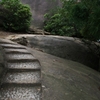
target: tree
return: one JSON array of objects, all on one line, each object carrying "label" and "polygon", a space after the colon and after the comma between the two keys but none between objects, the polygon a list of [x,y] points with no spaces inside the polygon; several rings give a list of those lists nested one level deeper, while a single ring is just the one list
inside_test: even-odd
[{"label": "tree", "polygon": [[31,21],[31,19],[32,15],[30,11],[30,7],[27,5],[22,4],[20,1],[21,0],[2,0],[0,3],[3,7],[5,9],[10,13],[6,13],[5,19],[7,20],[3,20],[3,26],[6,30],[13,31],[27,31],[30,25]]},{"label": "tree", "polygon": [[[51,32],[52,34],[59,35],[63,35],[70,36],[78,34],[78,31],[75,24],[74,23],[70,18],[70,15],[71,9],[76,2],[75,0],[71,0],[67,1],[65,0],[61,0],[62,2],[62,8],[57,9],[56,12],[57,13],[54,13],[51,17],[50,15],[52,14],[48,13],[50,14],[46,14],[47,21],[46,19],[44,29],[47,31]],[[48,17],[49,15],[49,19]]]},{"label": "tree", "polygon": [[95,40],[100,39],[100,0],[82,0],[79,2],[76,0],[61,0],[62,2],[62,8],[59,8],[55,14],[50,17],[49,18],[46,22],[45,25],[44,30],[45,28],[45,30],[58,35],[62,35],[63,32],[63,35],[72,36],[83,37],[91,40]]},{"label": "tree", "polygon": [[5,20],[6,13],[8,13],[8,9],[7,11],[1,4],[0,6],[0,26],[2,26],[3,20]]}]

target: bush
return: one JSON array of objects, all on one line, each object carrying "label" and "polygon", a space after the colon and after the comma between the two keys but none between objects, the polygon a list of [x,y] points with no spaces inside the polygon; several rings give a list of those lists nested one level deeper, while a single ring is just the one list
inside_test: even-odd
[{"label": "bush", "polygon": [[89,2],[90,6],[88,6],[89,12],[89,14],[88,21],[87,21],[85,26],[82,31],[83,36],[92,40],[95,40],[100,39],[100,0],[96,0],[92,2]]},{"label": "bush", "polygon": [[[45,17],[48,18],[46,22],[45,20],[45,24],[44,29],[49,32],[51,32],[51,34],[56,35],[63,35],[61,36],[66,35],[68,36],[69,35],[70,36],[71,35],[70,32],[72,31],[73,31],[73,27],[69,25],[69,27],[67,27],[69,23],[68,19],[66,18],[64,18],[64,14],[62,17],[62,14],[61,13],[57,13],[55,14],[51,17],[47,17],[47,16],[51,16],[47,14]],[[73,32],[72,32],[72,33],[73,33]]]},{"label": "bush", "polygon": [[3,20],[3,26],[6,30],[13,31],[27,31],[30,25],[31,21],[31,19],[32,15],[30,11],[30,7],[27,5],[22,4],[20,1],[21,0],[2,0],[0,3],[4,8],[5,9],[9,10],[8,11],[8,13],[6,13],[5,19],[7,20]]},{"label": "bush", "polygon": [[4,20],[5,20],[6,13],[8,13],[8,12],[1,4],[0,6],[0,27],[2,27],[3,21]]}]

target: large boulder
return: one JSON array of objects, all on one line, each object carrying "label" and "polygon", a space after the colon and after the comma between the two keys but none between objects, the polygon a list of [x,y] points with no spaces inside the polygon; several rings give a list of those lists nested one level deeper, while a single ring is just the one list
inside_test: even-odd
[{"label": "large boulder", "polygon": [[62,58],[69,60],[75,61],[81,63],[90,67],[96,70],[99,70],[99,59],[100,49],[100,45],[98,43],[92,42],[89,41],[76,38],[70,37],[53,36],[39,35],[21,35],[23,36],[19,35],[18,37],[18,35],[13,38],[10,37],[13,41],[17,41],[18,43],[19,37],[21,40],[21,37],[25,36],[28,43],[27,45],[31,47],[32,48],[34,48],[43,52],[45,52]]},{"label": "large boulder", "polygon": [[[40,51],[34,49],[27,47],[25,47],[30,53],[34,55],[34,57],[38,59],[40,61],[42,73],[41,72],[42,78],[42,99],[45,100],[100,100],[100,73],[84,65],[74,61],[68,60],[51,55]],[[73,41],[77,44],[76,47],[80,44],[84,46],[84,48],[81,46],[84,50],[85,46],[83,44],[81,44],[81,41],[77,39],[75,40],[72,38],[56,37],[51,36],[53,39],[51,40],[54,44],[52,44],[56,46],[54,47],[59,47],[56,44],[59,44],[54,42],[56,41],[53,40],[55,37],[55,40],[58,39],[64,41],[64,39],[68,41],[69,38],[69,41]],[[23,39],[26,39],[30,41],[34,41],[35,46],[36,48],[36,44],[35,45],[36,40],[39,42],[40,41],[43,46],[43,40],[45,40],[45,44],[47,44],[47,46],[50,42],[48,38],[51,38],[49,37],[47,38],[48,40],[43,39],[43,37],[40,38],[40,36],[33,36],[34,38],[31,36],[27,35],[27,37]],[[66,49],[70,49],[71,43],[69,46],[70,47]],[[40,50],[45,50],[45,48],[43,49],[40,48]],[[60,43],[61,42],[62,43],[60,40],[59,45]],[[76,52],[75,56],[77,54]],[[72,47],[74,44],[73,42],[73,44]],[[80,47],[79,49],[81,50]],[[87,47],[86,49],[88,50]],[[1,48],[0,51],[1,53]],[[19,37],[21,37],[20,35]],[[38,41],[37,39],[38,37]],[[91,63],[93,63],[92,61]],[[32,39],[34,40],[31,40]],[[40,43],[37,43],[38,44]],[[84,52],[83,53],[84,55]]]},{"label": "large boulder", "polygon": [[[44,100],[100,100],[100,73],[84,65],[74,61],[68,60],[58,57],[52,55],[39,51],[32,48],[26,47],[24,46],[35,58],[39,60],[41,65],[42,87],[42,94],[41,99]],[[4,62],[4,58],[3,53],[4,53],[2,48],[0,48],[0,61],[3,62]],[[4,94],[9,97],[9,94],[6,90],[4,90],[5,88],[3,89],[4,93],[2,92]],[[22,85],[18,85],[17,83],[17,87],[14,90],[18,87],[18,89],[22,88],[24,92],[24,89]],[[35,99],[39,98],[37,97],[38,91],[35,96],[32,95],[34,98]],[[25,90],[26,95],[28,93],[30,93],[30,91],[26,92]],[[18,100],[20,99],[20,92],[19,95],[18,93],[19,99]],[[37,65],[38,64],[34,65],[31,67],[37,66]],[[40,90],[37,85],[37,90]],[[34,88],[32,92],[34,95]],[[10,40],[4,40],[7,42]],[[31,89],[30,85],[26,85],[30,87]],[[7,98],[10,100],[11,100],[11,98]],[[19,93],[17,92],[19,91],[15,91],[15,92]],[[10,94],[13,95],[12,92]],[[4,86],[7,85],[6,83]],[[10,85],[6,86],[9,87],[9,86]],[[16,62],[15,63],[16,65]],[[22,93],[23,95],[23,92]]]},{"label": "large boulder", "polygon": [[27,37],[28,40],[31,47],[34,48],[35,48],[42,51],[56,56],[70,60],[78,62],[88,66],[96,70],[100,69],[99,68],[99,59],[98,54],[100,50],[100,48],[98,48],[98,44],[97,46],[93,41],[93,43],[88,41],[84,41],[80,39],[71,37],[67,37],[55,36],[30,36],[32,37]]},{"label": "large boulder", "polygon": [[40,51],[28,48],[30,51],[34,56],[36,58],[40,61],[42,68],[42,99],[45,100],[100,100],[100,73],[88,67],[76,62],[64,59],[48,54],[44,53]]}]

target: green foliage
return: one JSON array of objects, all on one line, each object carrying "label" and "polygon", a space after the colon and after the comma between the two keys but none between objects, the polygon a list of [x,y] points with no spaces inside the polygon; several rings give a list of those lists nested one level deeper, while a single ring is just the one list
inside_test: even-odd
[{"label": "green foliage", "polygon": [[[44,28],[45,30],[50,32],[54,35],[70,35],[70,31],[73,31],[73,27],[72,26],[71,27],[67,17],[66,13],[67,15],[67,13],[62,10],[64,9],[57,8],[56,10],[51,13],[52,12],[45,14],[46,21],[45,19],[45,24]],[[70,27],[65,27],[67,26],[70,25],[68,26]]]},{"label": "green foliage", "polygon": [[45,14],[49,16],[46,16],[46,18],[47,18],[45,22],[45,27],[43,28],[47,31],[51,32],[52,34],[61,35],[73,36],[74,35],[78,37],[83,37],[91,40],[95,40],[100,39],[100,0],[81,0],[81,2],[77,2],[77,0],[61,0],[62,2],[62,8],[57,9],[55,13],[50,16],[50,14]]},{"label": "green foliage", "polygon": [[30,25],[31,21],[31,19],[32,15],[30,11],[30,7],[27,5],[22,4],[20,1],[21,0],[2,0],[0,3],[4,8],[8,10],[8,13],[6,13],[5,20],[3,20],[3,26],[6,30],[13,31],[27,31]]},{"label": "green foliage", "polygon": [[65,1],[67,0],[62,0],[62,8],[56,9],[56,12],[52,14],[51,13],[51,12],[45,15],[46,18],[45,23],[44,29],[47,31],[48,31],[55,35],[62,35],[71,36],[75,34],[75,31],[73,23],[70,21],[68,13],[69,15],[70,11],[69,9],[71,8],[72,4],[74,4],[74,1],[68,2]]},{"label": "green foliage", "polygon": [[[85,23],[85,27],[83,27],[82,33],[84,37],[94,40],[100,39],[100,0],[96,0],[92,2],[94,3],[91,3],[90,0],[89,1],[89,3],[88,2],[87,5],[87,6],[89,10],[89,16],[87,22]],[[86,1],[84,0],[83,0],[84,2]],[[88,7],[88,3],[89,5]]]},{"label": "green foliage", "polygon": [[5,20],[6,13],[8,13],[8,12],[1,4],[0,7],[0,26],[2,27],[3,20]]}]

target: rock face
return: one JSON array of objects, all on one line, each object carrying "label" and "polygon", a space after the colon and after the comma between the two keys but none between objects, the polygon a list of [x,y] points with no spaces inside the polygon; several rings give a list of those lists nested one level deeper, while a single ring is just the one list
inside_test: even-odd
[{"label": "rock face", "polygon": [[[8,69],[2,81],[3,84],[1,85],[0,90],[0,100],[41,100],[41,94],[42,96],[42,100],[100,100],[100,73],[90,68],[79,63],[64,59],[48,54],[42,52],[31,48],[19,45],[8,40],[2,40],[2,42],[0,38],[0,44],[3,48],[6,54],[6,59],[7,63],[6,64],[6,68]],[[54,37],[52,36],[53,39],[51,41],[55,44],[51,44],[56,46],[54,47],[57,47],[57,42],[55,43],[54,39],[59,39],[62,44],[64,40],[64,38],[67,42],[69,42],[65,44],[69,46],[68,50],[72,48],[68,44],[70,41],[75,40],[73,41],[78,45],[83,45],[81,41],[73,39],[74,38],[68,38]],[[43,70],[41,71],[42,77],[42,88],[40,82],[40,70]],[[45,44],[49,44],[50,43],[46,41],[49,41],[48,37],[47,40],[45,40]],[[34,37],[40,39],[40,37],[36,36]],[[73,45],[71,43],[70,45],[75,46],[74,42]],[[75,55],[72,55],[76,57],[77,51]],[[84,50],[83,46],[80,47]],[[39,60],[37,60],[33,58],[37,58]],[[1,52],[1,47],[0,49],[0,54]],[[92,60],[91,63],[93,63]],[[81,52],[80,48],[79,49]]]},{"label": "rock face", "polygon": [[[53,36],[34,36],[32,37],[27,37],[30,45],[32,47],[42,51],[56,56],[70,60],[78,62],[88,66],[96,70],[100,69],[99,68],[99,57],[93,52],[97,52],[97,51],[93,51],[97,49],[97,46],[94,44],[87,42],[87,43],[81,40],[81,39],[69,37]],[[98,52],[99,51],[100,51],[99,49]]]},{"label": "rock face", "polygon": [[[71,37],[66,37],[45,35],[26,35],[26,37],[25,37],[28,42],[29,46],[32,48],[34,48],[43,52],[45,52],[59,57],[78,62],[88,66],[96,70],[99,70],[99,59],[98,54],[100,54],[100,46],[98,46],[94,43],[92,43],[88,41],[84,41],[80,39]],[[19,35],[19,38],[18,35],[13,38],[12,39],[12,40],[17,42],[20,43],[16,40],[22,40],[21,36],[22,37],[25,35]]]},{"label": "rock face", "polygon": [[34,57],[38,58],[42,66],[42,86],[43,84],[42,93],[42,100],[100,100],[100,73],[99,73],[96,71],[79,63],[68,60],[53,56],[54,55],[47,54],[40,51],[34,50],[35,49],[30,49],[30,50],[34,56]]},{"label": "rock face", "polygon": [[44,18],[44,14],[50,11],[50,10],[55,8],[56,7],[61,5],[60,0],[21,0],[23,3],[28,4],[30,5],[32,13],[33,21],[32,20],[32,25],[34,25],[34,26],[42,28],[43,26]]}]

